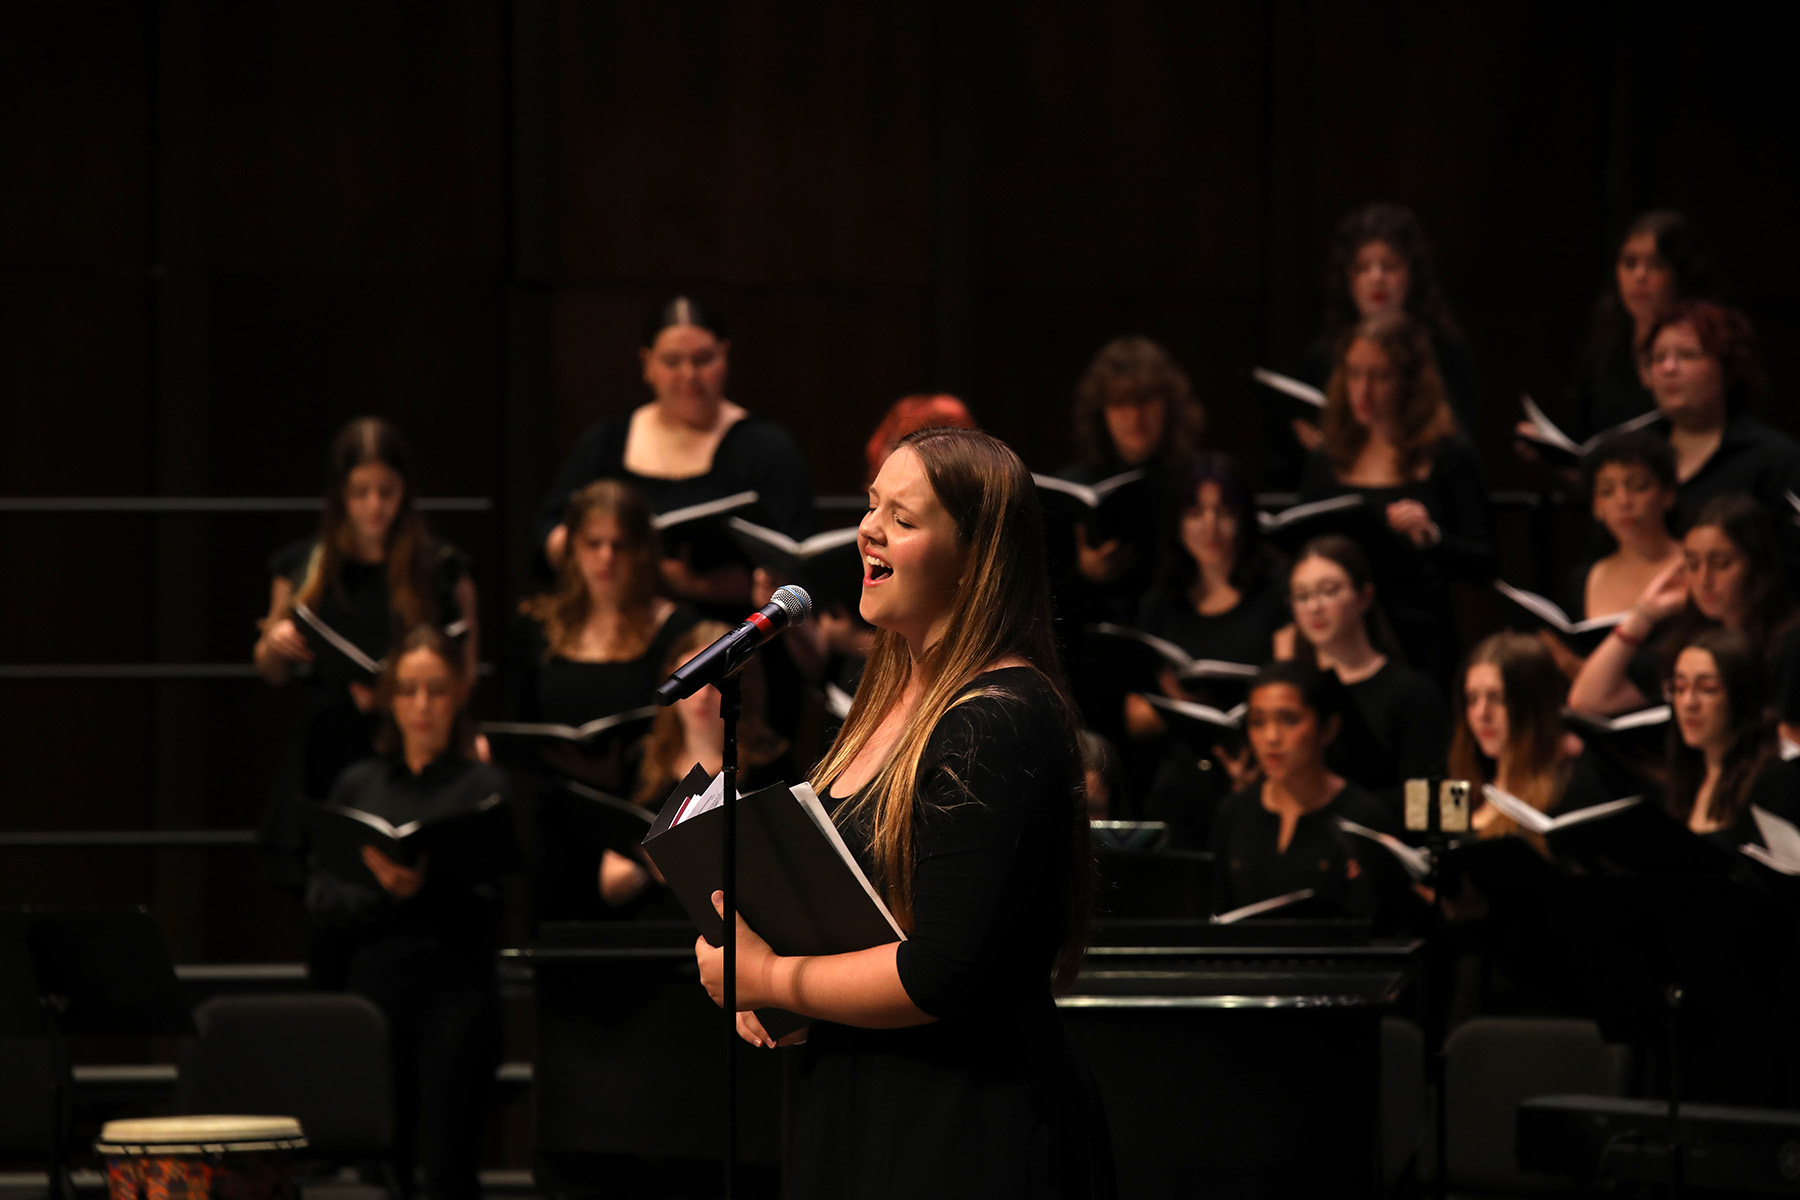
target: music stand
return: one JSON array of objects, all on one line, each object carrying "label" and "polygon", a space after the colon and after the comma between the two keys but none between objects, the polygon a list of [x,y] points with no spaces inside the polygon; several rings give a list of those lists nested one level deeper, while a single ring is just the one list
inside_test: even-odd
[{"label": "music stand", "polygon": [[65,1200],[75,1200],[67,1158],[72,1098],[72,1072],[68,1039],[75,1036],[181,1036],[195,1033],[192,1017],[161,933],[145,908],[124,909],[74,909],[26,908],[0,913],[0,1017],[0,1034],[46,1037],[50,1049],[52,1125],[49,1167],[52,1191]]},{"label": "music stand", "polygon": [[1670,1060],[1667,1105],[1669,1182],[1672,1194],[1680,1194],[1685,1144],[1680,1125],[1682,1074],[1686,1054],[1699,1048],[1763,1049],[1793,1040],[1788,1026],[1793,994],[1781,951],[1782,940],[1769,905],[1731,876],[1716,874],[1686,877],[1619,876],[1566,879],[1560,932],[1586,1006],[1606,1041],[1664,1049]]}]

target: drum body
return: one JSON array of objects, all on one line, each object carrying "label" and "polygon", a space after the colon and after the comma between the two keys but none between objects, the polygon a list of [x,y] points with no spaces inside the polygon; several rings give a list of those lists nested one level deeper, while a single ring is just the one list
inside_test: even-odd
[{"label": "drum body", "polygon": [[187,1116],[106,1122],[94,1147],[105,1161],[109,1200],[297,1200],[298,1193],[293,1174],[293,1153],[307,1144],[299,1123],[290,1117],[246,1116]]}]

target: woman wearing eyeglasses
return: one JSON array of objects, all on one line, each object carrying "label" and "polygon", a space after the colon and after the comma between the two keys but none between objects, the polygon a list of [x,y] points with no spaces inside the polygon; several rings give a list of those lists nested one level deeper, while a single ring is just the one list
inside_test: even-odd
[{"label": "woman wearing eyeglasses", "polygon": [[1567,704],[1580,711],[1610,715],[1647,707],[1671,669],[1677,652],[1701,630],[1718,626],[1745,634],[1757,655],[1774,661],[1767,683],[1778,696],[1800,649],[1795,610],[1782,569],[1781,551],[1775,524],[1765,507],[1749,496],[1727,495],[1714,498],[1699,511],[1682,542],[1682,559],[1654,577],[1613,633],[1589,655],[1571,685]]},{"label": "woman wearing eyeglasses", "polygon": [[1749,320],[1740,310],[1708,301],[1690,301],[1675,305],[1651,330],[1643,363],[1658,408],[1669,421],[1668,437],[1676,457],[1678,488],[1673,524],[1678,532],[1687,529],[1708,500],[1727,494],[1749,494],[1773,510],[1787,511],[1786,492],[1800,489],[1800,444],[1749,415],[1767,387]]},{"label": "woman wearing eyeglasses", "polygon": [[1775,759],[1775,734],[1765,718],[1758,658],[1749,639],[1739,632],[1717,629],[1699,634],[1681,650],[1665,690],[1674,718],[1669,736],[1665,801],[1666,810],[1697,834],[1716,835],[1731,848],[1756,833],[1746,820],[1748,796],[1760,773]]},{"label": "woman wearing eyeglasses", "polygon": [[1400,660],[1392,629],[1376,604],[1376,591],[1367,557],[1352,539],[1335,535],[1315,539],[1302,547],[1289,575],[1289,599],[1295,623],[1277,636],[1277,657],[1309,661],[1335,674],[1347,692],[1342,731],[1327,750],[1326,761],[1333,771],[1383,797],[1398,811],[1405,779],[1443,775],[1449,714],[1445,701],[1429,679]]}]

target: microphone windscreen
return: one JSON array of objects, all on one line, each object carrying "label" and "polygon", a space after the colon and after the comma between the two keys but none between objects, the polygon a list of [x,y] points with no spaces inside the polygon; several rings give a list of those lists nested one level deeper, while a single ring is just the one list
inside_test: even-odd
[{"label": "microphone windscreen", "polygon": [[811,617],[813,606],[810,596],[803,588],[795,585],[785,585],[774,592],[771,599],[782,608],[788,617],[788,623],[790,627],[802,625]]}]

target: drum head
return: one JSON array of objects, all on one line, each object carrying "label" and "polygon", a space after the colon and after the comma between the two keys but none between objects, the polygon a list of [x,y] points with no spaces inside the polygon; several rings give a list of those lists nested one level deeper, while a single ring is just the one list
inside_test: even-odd
[{"label": "drum head", "polygon": [[125,1155],[242,1152],[304,1148],[307,1144],[299,1120],[287,1116],[207,1115],[106,1121],[94,1146],[101,1155]]}]

